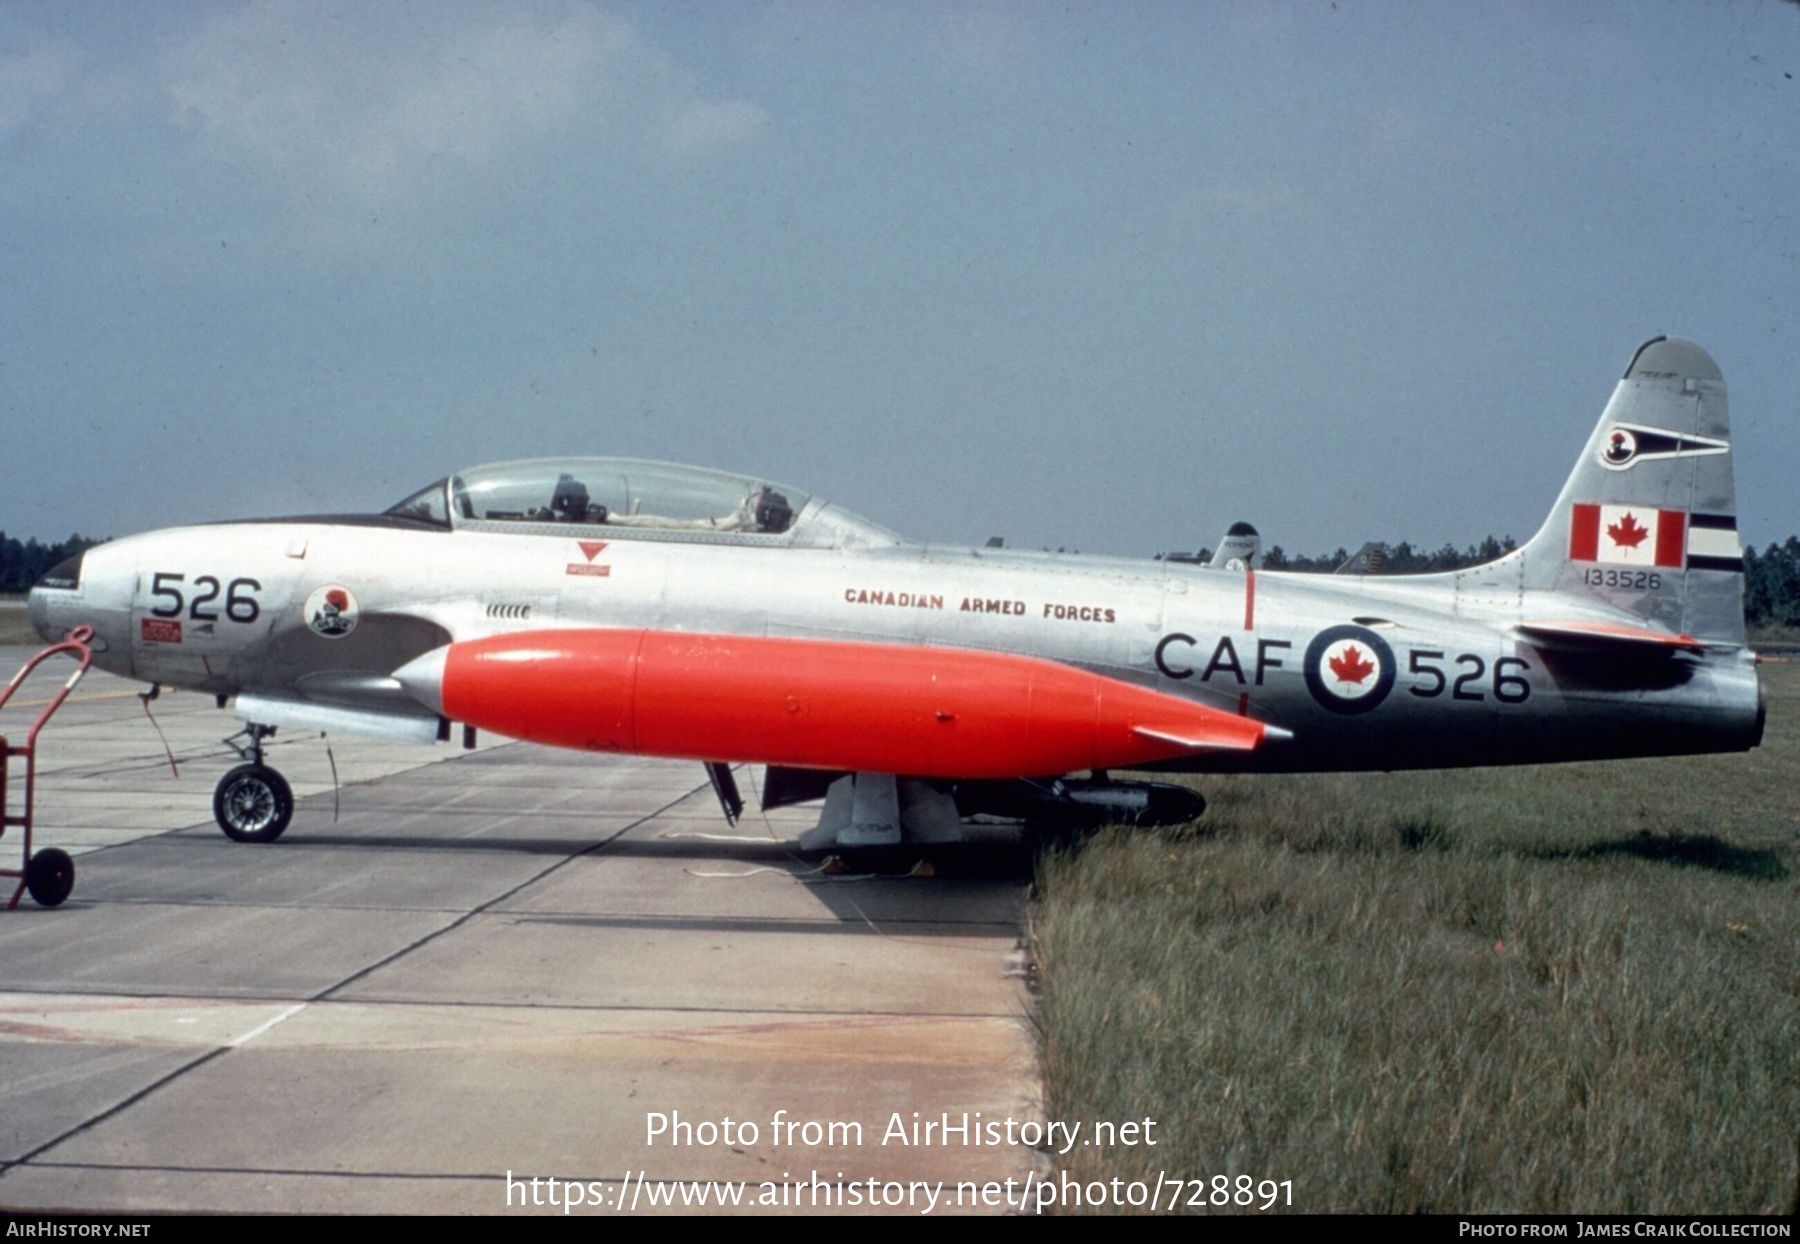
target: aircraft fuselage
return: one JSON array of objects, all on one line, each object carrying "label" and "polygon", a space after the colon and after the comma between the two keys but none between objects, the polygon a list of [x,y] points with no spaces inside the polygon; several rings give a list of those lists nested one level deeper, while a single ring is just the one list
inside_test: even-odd
[{"label": "aircraft fuselage", "polygon": [[[407,661],[450,641],[555,628],[612,628],[941,647],[1037,656],[1281,727],[1295,737],[1248,751],[1194,754],[1156,767],[1201,770],[1405,769],[1745,749],[1761,734],[1761,708],[1753,658],[1743,647],[1700,648],[1654,659],[1541,645],[1513,628],[1556,607],[1509,577],[1504,560],[1475,573],[1380,579],[1229,570],[1076,555],[910,545],[851,548],[762,548],[623,532],[602,540],[556,534],[410,529],[401,524],[278,521],[171,529],[116,541],[87,552],[79,591],[34,596],[33,611],[47,634],[82,620],[96,626],[104,649],[95,661],[119,674],[224,695],[256,694],[354,706],[400,701],[384,680]],[[349,607],[336,634],[318,616],[334,589]]]}]

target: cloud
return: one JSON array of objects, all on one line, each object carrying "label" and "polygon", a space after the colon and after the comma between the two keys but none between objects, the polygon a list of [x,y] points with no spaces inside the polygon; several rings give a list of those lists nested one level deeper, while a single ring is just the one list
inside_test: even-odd
[{"label": "cloud", "polygon": [[765,111],[751,102],[711,99],[666,54],[644,42],[631,24],[583,1],[549,10],[511,5],[345,6],[336,9],[303,0],[261,0],[207,22],[171,54],[167,68],[176,122],[202,137],[224,159],[246,160],[310,186],[355,196],[394,197],[444,177],[465,179],[501,175],[513,153],[538,144],[683,161],[754,140],[770,123]]}]

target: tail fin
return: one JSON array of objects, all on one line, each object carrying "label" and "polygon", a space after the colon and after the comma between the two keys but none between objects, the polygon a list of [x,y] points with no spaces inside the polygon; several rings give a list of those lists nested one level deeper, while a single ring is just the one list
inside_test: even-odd
[{"label": "tail fin", "polygon": [[1716,364],[1699,345],[1661,336],[1641,346],[1622,377],[1543,528],[1517,553],[1522,588],[1557,591],[1575,605],[1586,600],[1628,613],[1648,625],[1714,643],[1743,644],[1744,564],[1737,533],[1732,461],[1725,387]]},{"label": "tail fin", "polygon": [[1342,563],[1333,573],[1341,575],[1375,575],[1381,573],[1386,554],[1386,545],[1375,542],[1365,542],[1359,549]]},{"label": "tail fin", "polygon": [[1260,557],[1260,537],[1256,529],[1247,522],[1240,521],[1232,524],[1208,563],[1208,567],[1240,570],[1257,568]]}]

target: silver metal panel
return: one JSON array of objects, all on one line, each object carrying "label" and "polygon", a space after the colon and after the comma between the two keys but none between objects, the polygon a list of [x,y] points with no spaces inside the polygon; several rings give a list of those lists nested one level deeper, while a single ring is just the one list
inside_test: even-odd
[{"label": "silver metal panel", "polygon": [[437,737],[437,719],[417,712],[407,713],[369,710],[283,699],[242,692],[235,698],[234,713],[242,720],[259,724],[326,733],[345,733],[405,742],[430,743]]}]

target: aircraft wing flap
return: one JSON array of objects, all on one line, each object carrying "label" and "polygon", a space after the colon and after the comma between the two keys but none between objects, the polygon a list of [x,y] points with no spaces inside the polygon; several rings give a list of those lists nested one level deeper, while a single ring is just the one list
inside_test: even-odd
[{"label": "aircraft wing flap", "polygon": [[1532,641],[1557,646],[1635,653],[1701,651],[1705,646],[1703,642],[1689,635],[1652,630],[1621,623],[1574,619],[1521,622],[1516,628]]}]

